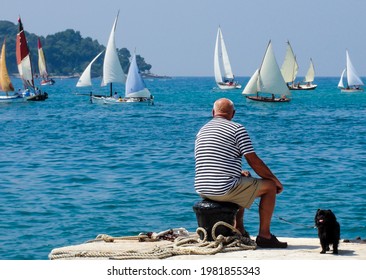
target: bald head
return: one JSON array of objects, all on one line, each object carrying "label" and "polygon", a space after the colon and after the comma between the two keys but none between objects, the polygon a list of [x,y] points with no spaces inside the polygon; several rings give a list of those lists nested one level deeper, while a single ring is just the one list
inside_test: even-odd
[{"label": "bald head", "polygon": [[215,101],[212,112],[213,116],[213,117],[217,117],[217,116],[225,118],[229,120],[231,120],[234,116],[235,112],[234,103],[230,100],[226,98],[222,98]]}]

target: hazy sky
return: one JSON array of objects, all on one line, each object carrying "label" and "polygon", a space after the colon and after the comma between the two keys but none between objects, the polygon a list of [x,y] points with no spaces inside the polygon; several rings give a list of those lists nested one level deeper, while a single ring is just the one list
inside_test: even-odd
[{"label": "hazy sky", "polygon": [[116,35],[116,44],[118,48],[126,47],[131,51],[135,49],[153,66],[152,73],[179,76],[213,76],[213,57],[217,28],[221,26],[235,76],[250,76],[260,64],[267,44],[271,38],[279,66],[284,58],[287,39],[291,43],[299,64],[299,75],[303,76],[307,70],[310,57],[313,59],[317,76],[339,76],[345,65],[345,50],[348,49],[354,66],[360,75],[366,76],[366,0],[309,0],[305,1],[291,0],[130,0],[10,0],[0,11],[0,19],[15,22],[20,14],[26,31],[44,36],[71,28],[80,32],[83,37],[92,37],[105,46],[118,9],[120,14]]}]

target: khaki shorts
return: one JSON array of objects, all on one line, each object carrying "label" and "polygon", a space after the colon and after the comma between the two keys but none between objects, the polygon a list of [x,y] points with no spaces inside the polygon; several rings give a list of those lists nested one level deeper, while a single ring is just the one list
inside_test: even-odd
[{"label": "khaki shorts", "polygon": [[227,194],[220,196],[212,196],[200,195],[204,198],[207,198],[214,201],[223,202],[231,202],[239,205],[244,208],[250,208],[256,197],[262,185],[263,180],[257,178],[241,176],[238,182],[237,186],[230,190]]}]

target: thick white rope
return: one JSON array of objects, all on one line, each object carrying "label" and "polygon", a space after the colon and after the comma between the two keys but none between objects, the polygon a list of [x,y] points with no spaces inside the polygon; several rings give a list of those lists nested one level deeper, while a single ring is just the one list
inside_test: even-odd
[{"label": "thick white rope", "polygon": [[[249,238],[243,237],[240,232],[231,225],[221,221],[213,225],[212,232],[213,241],[207,241],[207,233],[205,229],[200,227],[196,229],[196,233],[203,232],[203,239],[195,237],[189,236],[188,232],[183,228],[167,230],[159,233],[141,234],[137,236],[117,237],[112,237],[108,235],[98,235],[95,239],[87,242],[114,242],[118,240],[156,241],[164,239],[176,238],[172,245],[158,246],[147,252],[140,252],[135,250],[123,251],[83,251],[61,250],[53,250],[49,257],[51,260],[60,259],[87,258],[105,258],[122,260],[131,259],[161,259],[171,257],[177,255],[213,255],[222,252],[245,250],[252,250],[256,249],[256,243]],[[215,233],[218,226],[225,226],[231,229],[236,235],[226,237],[222,235],[216,236]]]}]

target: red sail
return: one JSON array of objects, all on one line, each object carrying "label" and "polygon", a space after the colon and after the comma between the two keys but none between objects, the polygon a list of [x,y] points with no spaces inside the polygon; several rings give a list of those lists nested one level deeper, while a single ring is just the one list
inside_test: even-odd
[{"label": "red sail", "polygon": [[16,40],[16,56],[19,73],[25,85],[28,86],[34,87],[33,74],[33,73],[31,65],[30,54],[25,34],[22,23],[20,17],[18,18],[19,28],[19,29]]}]

